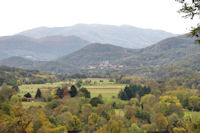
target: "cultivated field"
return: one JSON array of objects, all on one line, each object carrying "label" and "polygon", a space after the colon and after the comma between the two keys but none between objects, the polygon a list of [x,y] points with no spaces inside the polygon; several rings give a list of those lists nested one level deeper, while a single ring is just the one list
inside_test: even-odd
[{"label": "cultivated field", "polygon": [[[123,84],[117,84],[114,82],[109,81],[109,79],[101,78],[90,78],[86,79],[82,79],[81,82],[82,82],[81,87],[85,87],[86,88],[90,91],[91,95],[91,97],[96,97],[100,95],[102,96],[104,101],[111,102],[115,101],[116,102],[122,102],[117,97],[120,90],[124,88],[126,86]],[[65,84],[71,84],[69,85],[75,84],[78,80],[74,79],[69,80],[71,81],[59,82],[54,83],[38,84],[23,85],[19,86],[20,90],[20,91],[19,95],[22,97],[27,93],[29,92],[32,96],[33,97],[34,97],[38,88],[40,88],[40,89],[42,93],[47,93],[45,92],[50,91],[52,95],[54,93],[56,92],[54,90],[59,87],[61,87]],[[35,106],[42,105],[44,105],[40,102],[34,102],[28,103],[30,102],[24,102],[23,105],[27,107],[28,107],[31,105]],[[90,81],[90,83],[85,83],[88,81]],[[80,78],[79,80],[80,81]]]}]

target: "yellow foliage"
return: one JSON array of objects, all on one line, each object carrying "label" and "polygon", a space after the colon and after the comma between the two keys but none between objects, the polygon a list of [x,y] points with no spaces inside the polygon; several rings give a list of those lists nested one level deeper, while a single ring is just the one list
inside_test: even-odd
[{"label": "yellow foliage", "polygon": [[173,132],[176,133],[186,133],[186,129],[182,128],[179,128],[175,127],[174,129],[173,127]]}]

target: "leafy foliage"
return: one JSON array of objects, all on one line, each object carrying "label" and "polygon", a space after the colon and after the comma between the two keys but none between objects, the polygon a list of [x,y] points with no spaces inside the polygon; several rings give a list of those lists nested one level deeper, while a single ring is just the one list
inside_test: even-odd
[{"label": "leafy foliage", "polygon": [[[179,11],[180,13],[184,13],[186,15],[183,17],[187,18],[189,18],[193,19],[195,17],[199,17],[200,13],[200,0],[189,0],[191,1],[183,0],[175,0],[177,1],[181,3],[182,3],[182,7]],[[200,24],[199,22],[196,28],[192,28],[191,33],[192,36],[196,36],[197,38],[196,42],[197,41],[199,44],[200,42]]]},{"label": "leafy foliage", "polygon": [[101,98],[97,97],[93,97],[90,101],[90,104],[93,106],[97,106],[99,104],[103,104],[103,102]]},{"label": "leafy foliage", "polygon": [[128,87],[127,85],[123,91],[122,89],[118,95],[119,98],[123,100],[130,100],[132,98],[136,97],[136,95],[139,95],[141,97],[145,95],[146,94],[150,93],[151,89],[150,88],[145,86],[143,87],[139,85],[129,85]]},{"label": "leafy foliage", "polygon": [[33,97],[32,96],[30,93],[26,93],[24,96],[24,97],[29,98]]},{"label": "leafy foliage", "polygon": [[81,88],[79,91],[79,93],[82,93],[79,95],[82,95],[86,98],[90,98],[91,96],[90,97],[90,92],[85,88]]},{"label": "leafy foliage", "polygon": [[71,97],[75,97],[78,93],[77,88],[73,85],[72,84],[70,91],[69,92]]}]

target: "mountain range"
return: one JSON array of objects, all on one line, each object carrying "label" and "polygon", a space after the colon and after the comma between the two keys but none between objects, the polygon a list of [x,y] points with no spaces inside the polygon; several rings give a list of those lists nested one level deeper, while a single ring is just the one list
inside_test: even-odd
[{"label": "mountain range", "polygon": [[[115,69],[116,65],[120,65],[123,66],[123,71],[132,69],[132,72],[136,72],[141,69],[145,70],[143,69],[150,68],[155,69],[164,66],[169,65],[178,66],[182,66],[194,68],[194,64],[190,64],[193,62],[196,62],[196,67],[197,69],[200,63],[197,59],[198,59],[200,52],[200,46],[194,43],[194,38],[189,37],[186,35],[181,35],[183,36],[174,37],[163,40],[153,45],[143,49],[129,49],[116,46],[108,44],[99,44],[97,43],[88,45],[85,47],[71,54],[64,56],[53,61],[48,62],[45,64],[40,65],[37,69],[46,71],[63,72],[81,72],[81,70],[86,70],[91,71],[90,68],[92,66],[94,70],[100,69],[100,65],[104,64],[102,63],[106,61],[108,62],[105,67],[107,69]],[[196,61],[193,60],[196,59]]]},{"label": "mountain range", "polygon": [[[168,66],[175,67],[179,67],[188,68],[195,71],[199,71],[200,65],[200,46],[194,43],[195,38],[192,38],[187,35],[180,35],[182,36],[173,37],[165,39],[153,45],[146,48],[140,49],[133,49],[125,48],[109,44],[92,43],[84,47],[79,50],[56,59],[51,61],[41,62],[36,62],[36,61],[29,63],[32,65],[24,65],[22,60],[21,63],[19,63],[22,58],[15,57],[15,60],[19,60],[18,63],[10,64],[9,61],[13,63],[12,58],[8,58],[0,61],[1,65],[15,66],[30,69],[35,69],[45,71],[60,73],[62,72],[67,73],[71,73],[84,72],[88,73],[103,72],[114,71],[131,74],[132,73],[146,73],[153,72],[160,69],[162,67]],[[28,62],[27,59],[23,62]]]},{"label": "mountain range", "polygon": [[167,67],[165,66],[188,68],[195,71],[200,71],[200,61],[199,57],[200,53],[200,46],[194,43],[196,38],[193,38],[187,35],[183,35],[177,36],[173,34],[162,31],[156,30],[142,29],[126,25],[120,26],[104,25],[90,24],[92,25],[83,24],[79,24],[68,27],[58,27],[50,28],[44,27],[28,30],[12,36],[8,36],[0,37],[0,65],[4,65],[13,67],[17,67],[34,70],[39,70],[58,73],[75,73],[80,72],[89,73],[110,72],[112,71],[131,74],[132,73],[149,73],[158,70],[162,67]]},{"label": "mountain range", "polygon": [[151,45],[166,38],[171,37],[176,35],[174,34],[160,30],[144,29],[135,27],[127,25],[116,26],[112,25],[89,24],[88,24],[76,24],[76,25],[65,27],[51,27],[53,28],[45,27],[41,27],[24,31],[19,33],[19,35],[22,35],[27,36],[33,38],[41,38],[49,36],[69,36],[73,35],[79,37],[92,43],[100,43],[113,44],[117,46],[121,46],[121,47],[138,49],[139,48],[143,48]]},{"label": "mountain range", "polygon": [[35,60],[41,60],[43,61],[48,60],[52,60],[65,55],[73,52],[89,44],[89,42],[80,38],[76,36],[51,36],[40,38],[33,38],[25,36],[19,35],[16,35],[12,36],[6,36],[0,37],[0,59],[1,59],[13,56],[19,56],[24,57]]}]

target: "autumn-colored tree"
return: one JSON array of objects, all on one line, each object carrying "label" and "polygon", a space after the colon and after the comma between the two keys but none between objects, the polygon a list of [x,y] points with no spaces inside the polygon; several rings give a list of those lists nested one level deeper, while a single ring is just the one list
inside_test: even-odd
[{"label": "autumn-colored tree", "polygon": [[190,98],[189,96],[188,107],[188,108],[194,111],[200,111],[200,97],[198,96],[191,96]]},{"label": "autumn-colored tree", "polygon": [[130,131],[129,129],[130,133],[143,133],[145,132],[134,123],[131,125]]},{"label": "autumn-colored tree", "polygon": [[126,133],[127,131],[124,126],[123,122],[121,121],[117,121],[110,119],[112,120],[107,121],[109,122],[101,128],[94,133]]},{"label": "autumn-colored tree", "polygon": [[4,82],[1,87],[0,94],[0,101],[4,101],[10,99],[13,94],[13,93],[12,89],[8,87],[6,83]]},{"label": "autumn-colored tree", "polygon": [[7,108],[4,104],[4,108],[6,108],[2,110],[2,106],[1,104],[0,111],[0,123],[1,127],[0,131],[3,132],[8,133],[12,132],[21,133],[32,133],[33,130],[32,119],[25,111],[20,103],[15,103],[17,104],[12,105],[12,107],[7,106]]},{"label": "autumn-colored tree", "polygon": [[176,133],[187,133],[186,129],[182,128],[175,127],[174,129],[173,127],[173,132]]},{"label": "autumn-colored tree", "polygon": [[82,107],[81,111],[82,111],[81,117],[84,122],[87,123],[88,123],[88,118],[91,114],[93,111],[93,109],[91,105],[89,104],[84,104]]},{"label": "autumn-colored tree", "polygon": [[102,116],[101,118],[98,114],[94,113],[91,113],[89,117],[88,118],[88,130],[89,132],[93,132],[97,130],[97,128],[98,130],[100,126],[104,126],[103,125],[106,121]]},{"label": "autumn-colored tree", "polygon": [[168,125],[168,121],[166,117],[161,113],[159,113],[155,115],[153,119],[153,124],[154,122],[158,131],[165,131],[166,130]]},{"label": "autumn-colored tree", "polygon": [[125,117],[130,120],[132,117],[136,115],[136,110],[137,112],[136,107],[132,106],[125,106]]},{"label": "autumn-colored tree", "polygon": [[80,119],[75,115],[73,116],[71,121],[69,121],[68,126],[69,131],[81,131],[83,127],[83,124],[80,120]]}]

